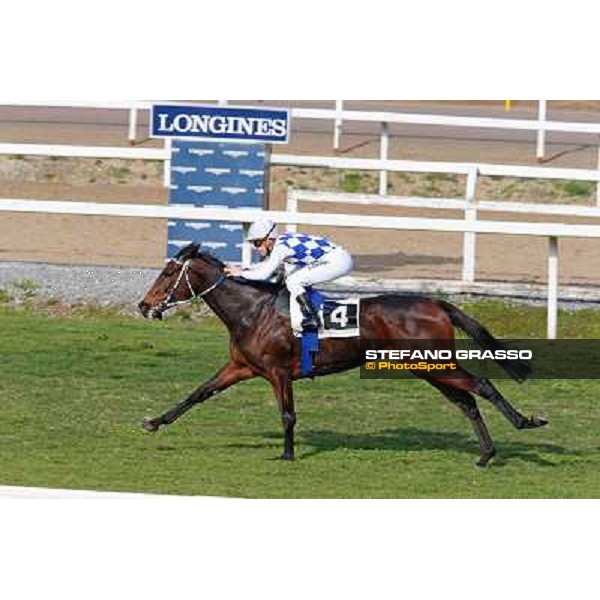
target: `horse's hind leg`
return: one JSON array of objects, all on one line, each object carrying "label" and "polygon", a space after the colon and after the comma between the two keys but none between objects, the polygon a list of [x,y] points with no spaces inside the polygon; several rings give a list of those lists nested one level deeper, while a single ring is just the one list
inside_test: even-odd
[{"label": "horse's hind leg", "polygon": [[476,379],[476,386],[473,392],[490,401],[507,419],[516,429],[528,429],[540,427],[545,425],[549,422],[542,417],[536,416],[526,417],[511,405],[494,386],[488,379]]},{"label": "horse's hind leg", "polygon": [[177,419],[194,406],[199,403],[203,402],[215,394],[240,381],[253,377],[254,373],[248,367],[234,363],[229,362],[214,376],[197,389],[187,398],[160,416],[153,418],[145,418],[142,425],[145,430],[152,432],[157,431],[159,427],[173,423]]},{"label": "horse's hind leg", "polygon": [[484,398],[491,402],[506,418],[516,429],[527,429],[540,427],[546,425],[548,421],[542,417],[538,416],[526,417],[510,404],[494,386],[488,379],[478,378],[459,366],[451,378],[440,379],[439,381],[445,385],[452,388],[466,391]]},{"label": "horse's hind leg", "polygon": [[485,467],[490,460],[495,456],[496,452],[491,437],[479,411],[475,400],[471,394],[463,390],[451,387],[439,382],[429,381],[438,389],[454,404],[458,407],[469,420],[478,439],[480,448],[480,459],[476,464],[480,467]]},{"label": "horse's hind leg", "polygon": [[268,374],[267,377],[273,388],[280,408],[284,433],[284,451],[281,457],[284,460],[294,460],[294,429],[296,422],[296,416],[294,408],[293,389],[292,379],[287,371],[279,371]]}]

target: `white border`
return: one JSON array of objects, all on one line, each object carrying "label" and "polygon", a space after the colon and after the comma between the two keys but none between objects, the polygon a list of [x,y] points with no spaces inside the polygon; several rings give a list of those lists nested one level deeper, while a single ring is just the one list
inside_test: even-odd
[{"label": "white border", "polygon": [[[69,500],[57,503],[2,502],[0,507],[2,580],[0,586],[3,597],[71,600],[217,598],[292,600],[323,597],[366,600],[384,598],[560,599],[590,597],[597,588],[598,502],[544,501],[284,501],[243,503],[242,508],[220,501],[209,507],[175,501],[111,503]],[[403,99],[494,98],[597,98],[597,19],[591,2],[545,4],[512,1],[486,6],[480,2],[418,2],[394,6],[374,0],[353,6],[307,1],[270,7],[265,3],[173,3],[148,11],[124,2],[32,3],[25,0],[3,6],[4,29],[0,44],[4,56],[2,86],[6,94],[22,98],[211,97]],[[467,467],[456,483],[457,495],[464,486],[475,485],[478,474]],[[526,469],[515,474],[527,494],[528,478]],[[293,466],[285,477],[293,493]]]}]

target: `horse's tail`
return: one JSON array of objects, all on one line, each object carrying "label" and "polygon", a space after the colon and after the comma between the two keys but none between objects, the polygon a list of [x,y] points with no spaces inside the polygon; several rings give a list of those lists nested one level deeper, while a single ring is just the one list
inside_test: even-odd
[{"label": "horse's tail", "polygon": [[[454,326],[460,329],[478,344],[482,349],[494,351],[499,350],[507,350],[506,346],[492,335],[489,331],[474,319],[450,303],[442,300],[437,300],[438,304],[445,310]],[[529,362],[519,359],[495,359],[498,364],[514,379],[519,382],[523,382],[529,375],[531,371],[531,367]]]}]

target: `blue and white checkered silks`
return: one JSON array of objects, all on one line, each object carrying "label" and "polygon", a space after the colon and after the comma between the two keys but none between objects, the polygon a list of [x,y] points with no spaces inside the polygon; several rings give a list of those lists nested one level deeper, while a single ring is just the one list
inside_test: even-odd
[{"label": "blue and white checkered silks", "polygon": [[[171,166],[170,204],[178,204],[227,208],[263,208],[266,155],[264,144],[247,144],[204,142],[173,140]],[[243,243],[243,226],[238,223],[213,221],[169,220],[167,256],[172,257],[183,247],[192,242],[200,243],[225,262],[240,262]]]},{"label": "blue and white checkered silks", "polygon": [[322,237],[298,233],[287,233],[278,237],[276,243],[284,245],[294,251],[294,255],[290,256],[287,261],[301,267],[313,263],[335,248],[337,247],[327,239]]}]

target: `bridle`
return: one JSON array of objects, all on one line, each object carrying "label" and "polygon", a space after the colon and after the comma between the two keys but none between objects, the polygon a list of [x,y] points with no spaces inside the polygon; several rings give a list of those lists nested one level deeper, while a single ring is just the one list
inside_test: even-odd
[{"label": "bridle", "polygon": [[[201,292],[196,292],[193,288],[190,281],[189,276],[190,267],[192,259],[181,261],[173,257],[172,261],[181,266],[178,276],[174,284],[170,289],[166,298],[159,305],[158,310],[162,312],[174,307],[191,302],[197,298],[201,298],[217,288],[225,279],[223,272],[220,272],[216,281],[206,289]],[[174,300],[173,297],[180,283],[184,277],[191,296],[184,300]]]}]

